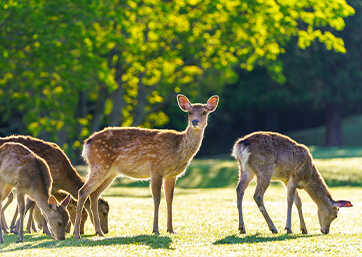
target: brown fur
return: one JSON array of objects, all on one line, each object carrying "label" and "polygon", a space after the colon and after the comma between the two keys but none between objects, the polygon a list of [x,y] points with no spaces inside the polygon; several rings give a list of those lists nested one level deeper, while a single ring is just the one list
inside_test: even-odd
[{"label": "brown fur", "polygon": [[[77,202],[73,199],[71,199],[67,207],[67,209],[69,213],[71,223],[74,225],[75,220],[76,216],[76,210]],[[31,218],[29,215],[29,219],[35,218],[34,219],[38,225],[39,228],[42,228],[42,218],[41,213],[39,208],[35,205],[34,208],[33,216]],[[84,228],[88,215],[87,213],[84,209],[82,213],[81,228],[81,234],[84,234]],[[54,194],[55,198],[59,201],[61,201],[66,198],[68,194],[59,191]],[[69,233],[70,231],[70,222],[67,227],[66,232]]]},{"label": "brown fur", "polygon": [[[53,205],[49,205],[47,201],[51,199],[50,193],[52,180],[47,163],[24,145],[17,143],[10,142],[3,144],[0,148],[0,212],[2,213],[1,203],[5,197],[7,197],[11,190],[14,186],[17,190],[18,206],[20,215],[19,232],[19,241],[23,241],[23,230],[24,210],[25,206],[24,197],[25,194],[29,195],[37,203],[49,220],[56,239],[63,239],[64,235],[63,231],[67,222],[68,214],[61,206]],[[1,230],[0,231],[0,240],[3,242]],[[58,226],[53,226],[55,222]],[[63,221],[66,221],[65,225]]]},{"label": "brown fur", "polygon": [[[83,179],[72,165],[68,157],[57,144],[49,142],[29,136],[24,136],[20,135],[16,136],[12,136],[0,138],[0,146],[7,142],[15,142],[20,143],[25,146],[45,160],[49,166],[51,175],[53,180],[52,189],[53,194],[60,190],[68,192],[76,200],[78,196],[78,190],[85,184]],[[109,206],[106,201],[103,200],[99,202],[99,207],[104,214],[103,210],[107,210],[106,215],[101,215],[101,225],[104,232],[108,233],[108,214]],[[88,212],[90,212],[90,205],[87,199],[85,206]]]},{"label": "brown fur", "polygon": [[254,198],[270,229],[274,233],[278,232],[264,207],[263,196],[272,179],[281,180],[286,185],[288,193],[288,206],[286,228],[287,232],[291,234],[291,210],[294,199],[298,210],[302,233],[307,233],[302,211],[302,204],[296,189],[305,189],[318,206],[319,210],[318,214],[320,219],[321,229],[322,233],[328,233],[330,224],[337,215],[336,201],[333,200],[323,179],[314,164],[310,153],[308,149],[305,145],[299,144],[290,138],[281,134],[274,132],[254,132],[236,141],[233,150],[233,155],[239,163],[240,177],[237,189],[239,217],[239,229],[241,233],[245,233],[245,230],[242,213],[242,200],[244,192],[250,181],[256,176],[257,178],[257,185]]},{"label": "brown fur", "polygon": [[90,195],[95,224],[96,231],[99,235],[103,235],[97,220],[98,213],[96,200],[103,191],[111,184],[115,177],[120,175],[127,176],[138,179],[151,179],[151,189],[154,201],[154,217],[153,232],[158,234],[158,211],[160,199],[160,193],[162,181],[164,184],[168,213],[168,221],[167,230],[173,234],[172,219],[172,201],[175,182],[177,177],[181,175],[185,172],[187,166],[197,152],[201,144],[203,138],[204,130],[207,125],[208,114],[216,109],[218,102],[218,96],[210,97],[207,104],[191,104],[185,96],[178,95],[178,102],[180,107],[183,111],[188,112],[188,125],[185,131],[149,129],[130,127],[123,128],[115,127],[107,128],[101,131],[95,133],[85,141],[82,155],[90,167],[90,171],[85,184],[79,191],[76,222],[74,234],[74,238],[80,238],[79,229],[80,214],[83,207],[83,201]]}]

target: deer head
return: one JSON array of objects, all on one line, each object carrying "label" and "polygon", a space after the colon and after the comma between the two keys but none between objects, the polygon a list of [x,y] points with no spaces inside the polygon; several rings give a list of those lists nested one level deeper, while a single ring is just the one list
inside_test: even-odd
[{"label": "deer head", "polygon": [[328,208],[319,208],[318,211],[318,217],[321,229],[322,234],[328,234],[329,232],[330,226],[333,220],[335,220],[337,217],[338,212],[340,207],[351,207],[353,206],[350,201],[340,200],[338,201],[334,201],[332,202],[332,206]]},{"label": "deer head", "polygon": [[48,225],[49,223],[49,228],[53,236],[56,240],[64,240],[65,236],[66,228],[69,222],[69,214],[67,210],[67,207],[70,201],[70,195],[68,195],[59,205],[56,199],[53,195],[51,195],[48,200],[49,207],[49,212],[45,214],[47,221]]},{"label": "deer head", "polygon": [[188,113],[188,120],[189,126],[190,126],[194,129],[198,130],[199,129],[204,129],[207,125],[207,121],[209,113],[214,112],[217,107],[219,101],[219,97],[216,95],[209,98],[206,104],[191,104],[187,97],[183,95],[179,94],[177,97],[178,104],[181,110]]}]

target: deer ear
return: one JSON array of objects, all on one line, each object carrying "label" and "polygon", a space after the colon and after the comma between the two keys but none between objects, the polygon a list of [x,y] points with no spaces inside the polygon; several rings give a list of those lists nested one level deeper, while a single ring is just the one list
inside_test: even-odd
[{"label": "deer ear", "polygon": [[338,200],[340,201],[335,201],[333,204],[334,206],[339,208],[342,207],[353,207],[352,203],[350,201],[342,200]]},{"label": "deer ear", "polygon": [[51,195],[48,200],[48,204],[49,204],[51,208],[55,210],[57,205],[57,202],[54,196],[52,195]]},{"label": "deer ear", "polygon": [[217,95],[213,95],[215,96],[210,97],[207,102],[207,107],[211,113],[212,112],[215,111],[216,107],[217,108],[219,100],[219,97]]},{"label": "deer ear", "polygon": [[67,208],[68,204],[69,204],[71,199],[70,194],[68,194],[67,197],[65,197],[61,204],[62,207]]},{"label": "deer ear", "polygon": [[178,104],[179,106],[182,111],[186,112],[190,111],[192,107],[190,102],[186,96],[179,94],[178,93],[177,98]]}]

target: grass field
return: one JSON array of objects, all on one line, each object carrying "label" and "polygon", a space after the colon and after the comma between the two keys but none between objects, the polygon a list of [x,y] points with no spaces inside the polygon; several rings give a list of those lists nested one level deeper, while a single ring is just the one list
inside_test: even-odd
[{"label": "grass field", "polygon": [[253,185],[246,192],[244,206],[244,213],[247,231],[247,235],[238,235],[237,230],[237,210],[235,204],[235,192],[232,188],[212,189],[185,189],[177,188],[174,201],[174,227],[177,234],[173,235],[166,233],[166,217],[165,202],[161,201],[160,216],[160,236],[155,236],[151,234],[153,210],[153,204],[148,188],[112,187],[104,195],[111,205],[110,220],[110,232],[104,239],[92,235],[94,229],[87,223],[86,236],[80,241],[76,241],[69,235],[66,241],[55,241],[38,233],[25,235],[25,243],[15,243],[16,235],[5,236],[5,244],[0,246],[1,256],[233,256],[252,256],[259,255],[270,256],[274,255],[285,256],[291,255],[306,256],[357,256],[362,254],[362,222],[361,218],[362,198],[361,189],[353,187],[333,188],[332,193],[336,198],[352,200],[354,208],[341,209],[338,219],[333,223],[329,235],[322,235],[319,231],[319,227],[316,214],[316,207],[306,194],[302,194],[304,211],[309,235],[301,235],[298,229],[299,225],[296,211],[293,212],[293,235],[286,235],[283,230],[285,223],[286,206],[285,195],[283,187],[274,185],[270,187],[265,196],[266,206],[275,224],[279,230],[279,234],[273,235],[269,231],[265,222],[252,199]]},{"label": "grass field", "polygon": [[[152,256],[348,256],[362,256],[362,177],[361,170],[362,158],[346,158],[344,159],[324,159],[316,160],[316,164],[330,185],[331,192],[335,199],[346,199],[352,201],[354,207],[341,209],[338,217],[332,225],[330,235],[322,235],[319,230],[316,206],[305,192],[301,193],[305,218],[309,234],[303,236],[299,230],[299,222],[296,208],[293,209],[293,235],[286,235],[284,231],[286,212],[286,195],[283,187],[276,183],[272,184],[265,195],[266,207],[280,233],[275,235],[270,232],[252,197],[255,187],[255,182],[250,185],[244,198],[244,218],[247,231],[247,235],[239,235],[237,230],[238,224],[236,202],[235,185],[237,181],[237,169],[234,161],[203,160],[195,160],[185,176],[181,178],[175,191],[174,206],[174,228],[177,234],[173,235],[166,233],[166,205],[163,197],[160,209],[160,236],[152,236],[153,202],[146,182],[133,182],[124,179],[116,181],[103,195],[110,204],[110,233],[103,238],[94,236],[94,228],[87,221],[86,234],[81,241],[74,240],[70,233],[65,241],[55,241],[39,233],[25,234],[25,243],[15,243],[17,237],[13,235],[4,235],[5,243],[0,246],[0,256]],[[14,209],[13,204],[5,215],[9,221]]]}]

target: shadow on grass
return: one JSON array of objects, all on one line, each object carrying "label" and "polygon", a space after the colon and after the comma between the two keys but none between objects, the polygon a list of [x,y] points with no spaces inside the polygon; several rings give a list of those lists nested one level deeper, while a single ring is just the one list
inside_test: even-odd
[{"label": "shadow on grass", "polygon": [[229,244],[257,243],[269,242],[280,241],[291,240],[301,238],[305,238],[317,236],[321,236],[319,235],[293,235],[285,234],[273,236],[262,236],[258,233],[252,235],[241,236],[235,235],[228,236],[222,239],[218,240],[213,243],[214,245]]},{"label": "shadow on grass", "polygon": [[[165,236],[147,235],[140,235],[128,237],[123,237],[101,238],[92,240],[83,238],[88,236],[84,236],[81,240],[72,239],[68,239],[63,241],[58,241],[54,240],[37,243],[34,244],[31,236],[29,234],[28,239],[24,237],[25,243],[20,243],[17,247],[7,250],[1,250],[1,252],[12,252],[20,250],[32,249],[43,248],[53,248],[76,247],[88,247],[97,246],[120,245],[126,245],[131,244],[144,245],[148,246],[152,249],[168,249],[172,250],[173,248],[169,247],[172,241],[170,237]],[[12,241],[10,242],[6,242],[3,246],[5,247],[11,243],[15,243]],[[44,236],[37,240],[45,239],[48,237]]]}]

